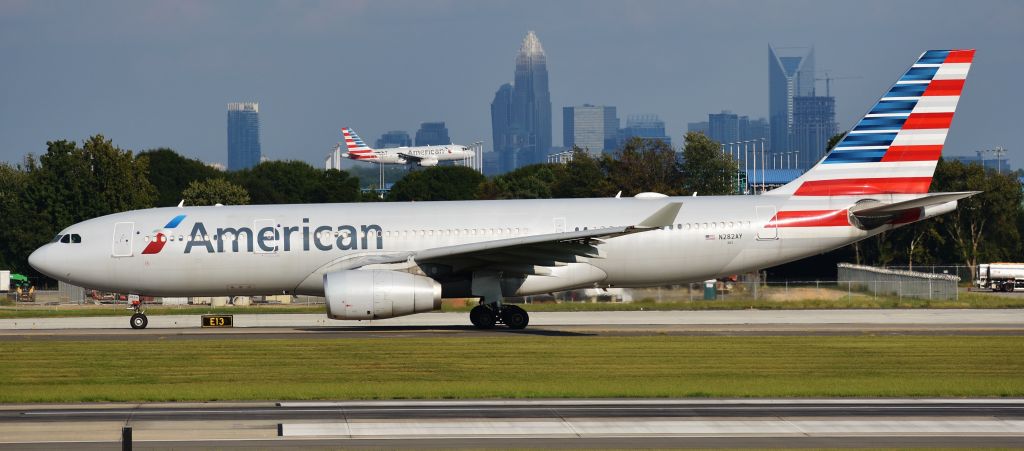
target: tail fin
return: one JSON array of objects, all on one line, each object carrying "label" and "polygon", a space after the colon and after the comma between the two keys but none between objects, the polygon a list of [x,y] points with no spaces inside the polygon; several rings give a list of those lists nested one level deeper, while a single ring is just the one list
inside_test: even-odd
[{"label": "tail fin", "polygon": [[884,194],[912,194],[927,193],[974,54],[972,50],[931,50],[923,53],[915,63],[836,146],[833,150],[807,172],[789,184],[767,193],[800,196],[828,196]]},{"label": "tail fin", "polygon": [[342,128],[343,137],[347,151],[346,157],[358,160],[367,160],[376,158],[376,154],[373,149],[368,147],[358,135],[352,129],[346,128]]}]

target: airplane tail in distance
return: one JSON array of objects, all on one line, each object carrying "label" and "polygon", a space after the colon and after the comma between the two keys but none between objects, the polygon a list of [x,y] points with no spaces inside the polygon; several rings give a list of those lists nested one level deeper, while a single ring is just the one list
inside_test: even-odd
[{"label": "airplane tail in distance", "polygon": [[347,151],[347,157],[356,160],[364,160],[375,159],[377,155],[372,148],[369,148],[357,134],[352,129],[346,128],[342,128],[343,137]]},{"label": "airplane tail in distance", "polygon": [[816,165],[794,181],[767,194],[802,196],[828,196],[927,193],[975,51],[971,50],[931,50],[924,53],[840,142]]}]

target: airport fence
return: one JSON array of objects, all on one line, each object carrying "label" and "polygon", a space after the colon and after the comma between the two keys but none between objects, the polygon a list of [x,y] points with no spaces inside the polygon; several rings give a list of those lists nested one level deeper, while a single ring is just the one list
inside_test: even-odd
[{"label": "airport fence", "polygon": [[969,267],[964,265],[915,265],[911,266],[907,265],[889,265],[882,268],[901,271],[912,271],[921,273],[940,274],[952,275],[959,277],[961,283],[969,283],[974,280],[974,275]]},{"label": "airport fence", "polygon": [[947,300],[958,299],[958,284],[962,278],[955,275],[949,274],[930,273],[864,266],[844,263],[837,264],[839,284],[848,284],[851,290],[855,289],[859,292],[870,292],[876,295],[883,294],[891,296],[927,299]]}]

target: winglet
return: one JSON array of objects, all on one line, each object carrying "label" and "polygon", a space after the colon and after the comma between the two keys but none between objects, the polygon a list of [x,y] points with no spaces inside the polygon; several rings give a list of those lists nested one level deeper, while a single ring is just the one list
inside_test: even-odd
[{"label": "winglet", "polygon": [[182,199],[177,206],[177,208],[183,208],[184,204],[184,199]]},{"label": "winglet", "polygon": [[666,205],[661,208],[653,214],[636,225],[636,227],[645,228],[654,228],[667,227],[672,225],[682,205],[682,202],[674,202]]}]

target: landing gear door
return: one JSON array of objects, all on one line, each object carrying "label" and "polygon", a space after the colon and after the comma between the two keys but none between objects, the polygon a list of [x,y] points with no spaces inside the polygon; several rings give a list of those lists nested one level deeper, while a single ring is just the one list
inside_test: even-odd
[{"label": "landing gear door", "polygon": [[757,237],[758,240],[778,240],[778,228],[772,222],[776,215],[777,211],[775,206],[755,206],[755,221],[754,226],[758,228]]},{"label": "landing gear door", "polygon": [[119,222],[114,225],[112,248],[112,257],[129,257],[133,255],[133,244],[134,222]]}]

